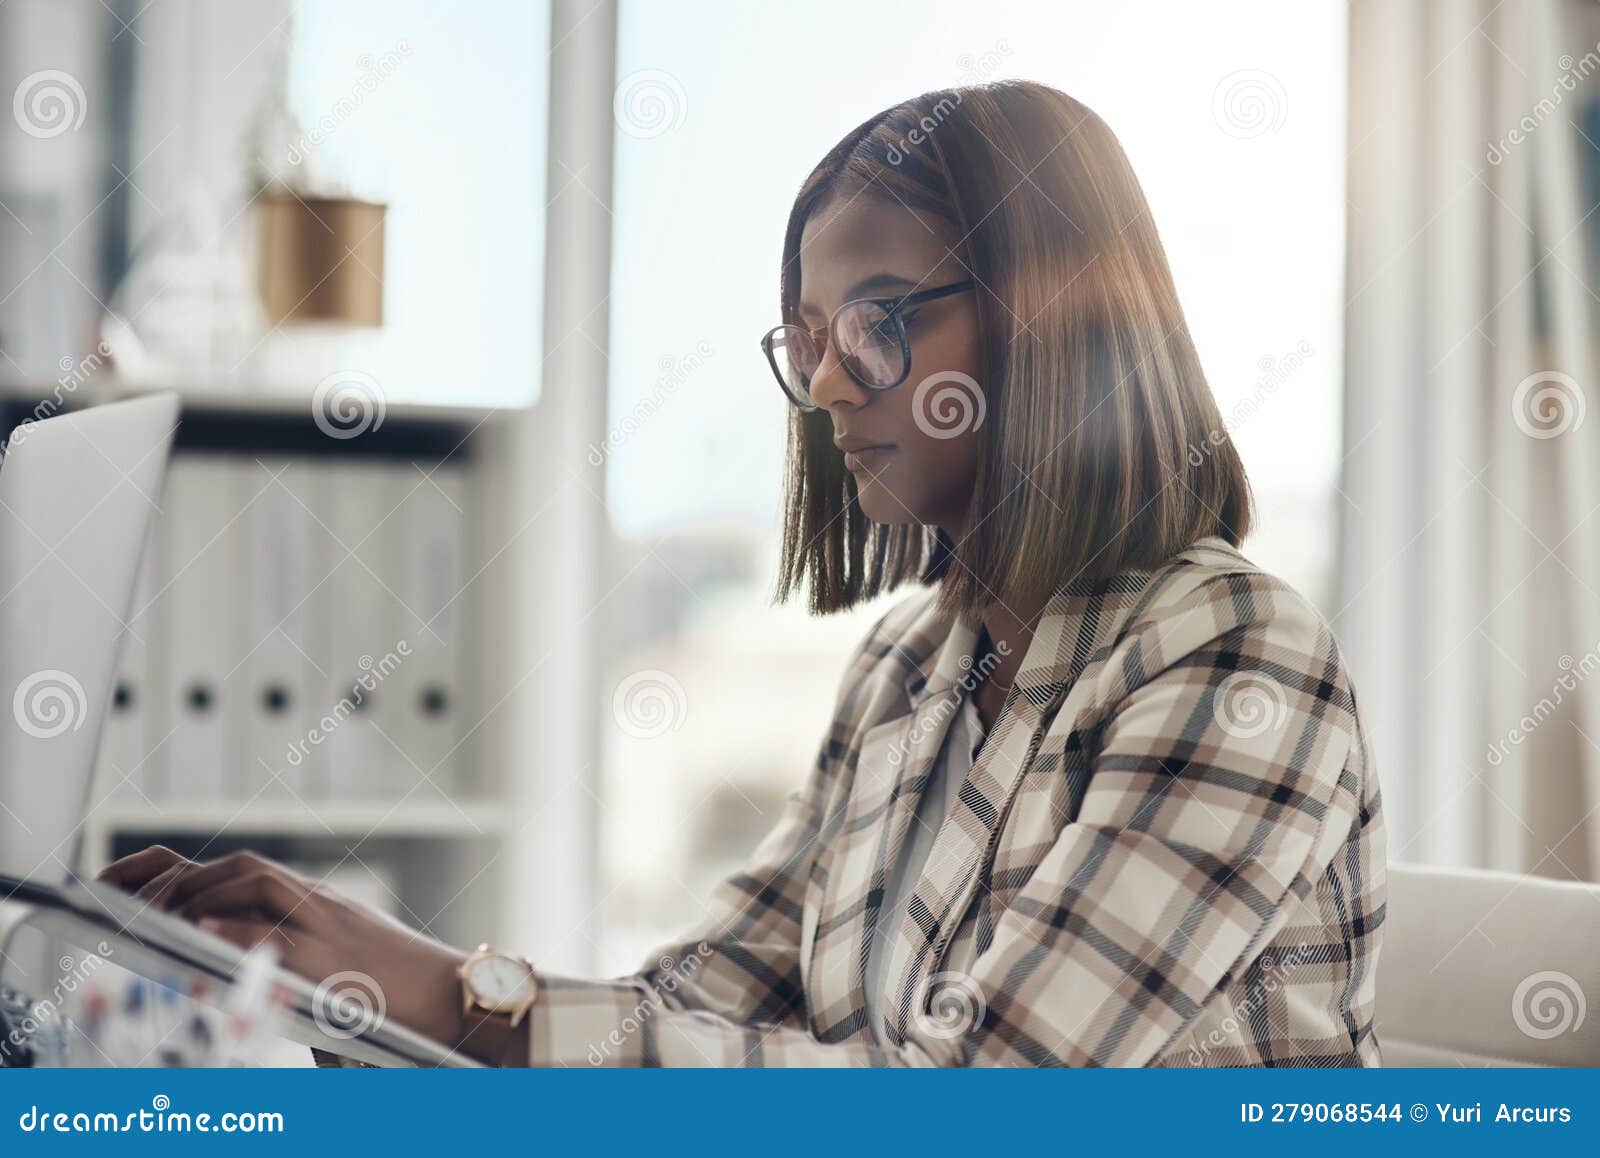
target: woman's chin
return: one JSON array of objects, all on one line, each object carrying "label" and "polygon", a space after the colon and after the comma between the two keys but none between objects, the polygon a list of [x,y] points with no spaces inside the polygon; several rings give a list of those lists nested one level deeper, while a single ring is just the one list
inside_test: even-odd
[{"label": "woman's chin", "polygon": [[859,484],[858,502],[865,516],[875,523],[890,524],[903,524],[923,521],[915,514],[916,504],[908,500],[908,496],[898,495],[887,488],[881,480],[869,479]]}]

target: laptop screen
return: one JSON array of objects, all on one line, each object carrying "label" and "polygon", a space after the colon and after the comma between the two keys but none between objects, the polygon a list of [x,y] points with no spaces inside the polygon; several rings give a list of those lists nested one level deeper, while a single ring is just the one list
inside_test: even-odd
[{"label": "laptop screen", "polygon": [[0,832],[0,874],[41,883],[63,883],[77,875],[96,759],[119,652],[127,633],[137,572],[157,510],[179,408],[176,395],[165,393],[44,418],[13,430],[0,471]]}]

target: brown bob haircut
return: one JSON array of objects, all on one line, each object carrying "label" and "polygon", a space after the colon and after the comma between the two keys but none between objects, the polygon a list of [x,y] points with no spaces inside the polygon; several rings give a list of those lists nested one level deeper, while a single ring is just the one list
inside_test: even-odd
[{"label": "brown bob haircut", "polygon": [[791,411],[777,599],[807,586],[813,613],[842,610],[913,580],[942,582],[940,609],[971,616],[996,603],[1030,607],[1065,585],[1158,565],[1199,538],[1217,534],[1237,547],[1251,527],[1247,478],[1204,377],[1143,192],[1118,140],[1102,119],[1077,100],[1044,84],[1010,81],[930,92],[873,116],[835,145],[805,180],[788,218],[780,279],[781,317],[793,324],[800,293],[800,240],[810,214],[832,198],[871,194],[944,217],[962,239],[956,255],[976,282],[988,436],[979,454],[977,482],[958,541],[929,526],[876,524],[864,515],[825,411]]}]

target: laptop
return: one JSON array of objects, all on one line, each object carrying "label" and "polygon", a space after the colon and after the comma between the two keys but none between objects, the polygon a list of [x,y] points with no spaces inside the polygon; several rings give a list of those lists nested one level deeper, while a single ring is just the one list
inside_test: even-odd
[{"label": "laptop", "polygon": [[[157,514],[180,408],[177,395],[169,391],[26,422],[12,431],[0,467],[0,899],[32,906],[27,923],[72,942],[116,939],[116,963],[160,981],[178,973],[229,983],[246,956],[236,945],[109,885],[87,879],[82,861],[84,821],[92,805],[97,752],[108,709],[121,642],[129,630],[137,572]],[[315,985],[281,969],[274,978],[290,994],[288,1037],[375,1064],[472,1065],[471,1060],[399,1026],[383,1024],[356,1037],[331,1039],[318,1025],[330,1017],[326,1007],[318,1015]]]}]

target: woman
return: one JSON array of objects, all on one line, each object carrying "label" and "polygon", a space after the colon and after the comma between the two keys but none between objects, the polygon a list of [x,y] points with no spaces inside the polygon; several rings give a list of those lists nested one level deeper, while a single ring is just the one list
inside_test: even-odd
[{"label": "woman", "polygon": [[106,875],[242,944],[274,943],[288,965],[314,979],[356,969],[378,981],[391,1017],[493,1063],[643,1065],[1376,1065],[1373,972],[1385,906],[1379,791],[1350,680],[1331,630],[1307,601],[1238,553],[1251,521],[1247,481],[1203,376],[1142,191],[1110,129],[1084,105],[1040,84],[1010,83],[930,93],[877,115],[842,140],[807,178],[789,218],[781,276],[781,324],[761,344],[792,410],[780,595],[805,589],[815,612],[841,610],[908,582],[927,588],[887,612],[849,660],[832,725],[808,779],[748,866],[723,884],[702,927],[631,978],[579,982],[490,950],[468,959],[247,854],[201,866],[155,848],[115,864]]}]

